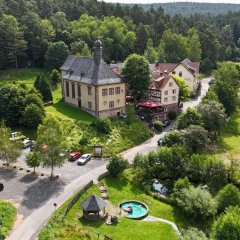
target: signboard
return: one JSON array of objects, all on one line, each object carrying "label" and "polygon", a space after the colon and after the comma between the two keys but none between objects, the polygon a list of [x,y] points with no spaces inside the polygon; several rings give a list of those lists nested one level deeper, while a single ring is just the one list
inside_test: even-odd
[{"label": "signboard", "polygon": [[101,157],[102,157],[102,153],[103,147],[101,146],[94,146],[94,156]]}]

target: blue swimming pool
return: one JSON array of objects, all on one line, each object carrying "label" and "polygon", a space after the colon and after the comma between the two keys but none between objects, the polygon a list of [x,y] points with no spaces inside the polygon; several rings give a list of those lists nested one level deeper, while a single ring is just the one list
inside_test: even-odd
[{"label": "blue swimming pool", "polygon": [[137,219],[145,217],[148,213],[148,207],[144,204],[140,202],[136,201],[127,201],[122,203],[121,202],[120,207],[126,212],[126,216],[130,218]]}]

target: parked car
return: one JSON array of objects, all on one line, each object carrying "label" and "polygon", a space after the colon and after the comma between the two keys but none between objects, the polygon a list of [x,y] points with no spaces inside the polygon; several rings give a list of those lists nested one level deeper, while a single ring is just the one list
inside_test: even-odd
[{"label": "parked car", "polygon": [[84,154],[77,160],[77,164],[79,165],[83,165],[87,163],[87,162],[91,160],[91,154]]},{"label": "parked car", "polygon": [[214,85],[216,83],[215,79],[211,79],[209,83],[209,85]]},{"label": "parked car", "polygon": [[34,151],[36,149],[37,145],[35,141],[33,141],[33,143],[30,147],[30,151]]},{"label": "parked car", "polygon": [[171,121],[170,120],[167,120],[163,121],[163,127],[166,127],[170,125],[171,123]]},{"label": "parked car", "polygon": [[74,161],[78,159],[80,159],[78,158],[82,155],[81,154],[80,152],[72,152],[71,154],[70,152],[69,161]]},{"label": "parked car", "polygon": [[27,148],[33,146],[33,144],[36,142],[32,140],[31,141],[28,137],[26,140],[25,138],[22,142],[23,148]]},{"label": "parked car", "polygon": [[178,107],[181,108],[183,107],[183,103],[181,102],[180,102]]},{"label": "parked car", "polygon": [[68,149],[66,149],[62,151],[59,155],[61,157],[65,157],[67,155],[69,155],[67,154],[71,151]]}]

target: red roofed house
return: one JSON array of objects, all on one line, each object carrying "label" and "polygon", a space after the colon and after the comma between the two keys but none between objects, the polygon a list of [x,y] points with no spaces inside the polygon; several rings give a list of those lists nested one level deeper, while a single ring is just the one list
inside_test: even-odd
[{"label": "red roofed house", "polygon": [[192,62],[187,58],[180,63],[157,63],[155,67],[158,70],[162,73],[169,74],[175,74],[181,77],[185,80],[189,87],[190,92],[195,95],[198,89],[199,83],[198,77],[197,77],[199,73],[200,63],[198,62]]},{"label": "red roofed house", "polygon": [[[155,70],[152,74],[152,79],[151,84],[149,90],[149,100],[152,101],[161,103],[162,107],[166,110],[164,110],[165,114],[166,115],[169,111],[177,111],[178,107],[179,99],[179,87],[172,77],[171,76],[166,74],[167,73],[161,73],[159,70]],[[165,117],[164,115],[164,119],[161,120],[166,120],[166,116]]]}]

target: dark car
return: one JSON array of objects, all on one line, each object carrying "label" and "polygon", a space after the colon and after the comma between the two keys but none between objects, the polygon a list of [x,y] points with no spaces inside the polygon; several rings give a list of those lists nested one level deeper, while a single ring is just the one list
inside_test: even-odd
[{"label": "dark car", "polygon": [[209,83],[209,85],[214,85],[216,83],[215,79],[211,79]]},{"label": "dark car", "polygon": [[171,121],[169,120],[165,120],[163,123],[163,127],[166,127],[170,125],[171,123]]},{"label": "dark car", "polygon": [[181,108],[183,107],[183,103],[181,102],[180,102],[178,107]]},{"label": "dark car", "polygon": [[71,154],[70,152],[69,161],[74,161],[80,158],[81,154],[80,152],[72,152]]}]

